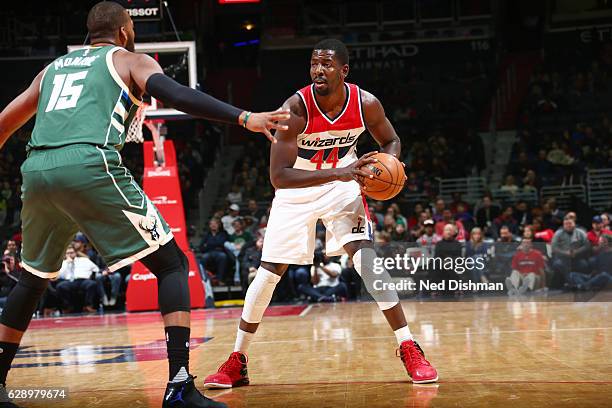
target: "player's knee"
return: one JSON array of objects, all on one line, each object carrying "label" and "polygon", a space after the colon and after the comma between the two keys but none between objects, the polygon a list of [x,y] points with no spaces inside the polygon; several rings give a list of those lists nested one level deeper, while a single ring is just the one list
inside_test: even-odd
[{"label": "player's knee", "polygon": [[358,241],[354,241],[350,242],[345,245],[344,244],[344,249],[351,258],[355,258],[354,257],[360,250],[364,249],[369,248],[373,250],[373,243],[370,241],[364,240],[360,240]]},{"label": "player's knee", "polygon": [[17,284],[17,285],[22,287],[26,291],[30,293],[34,296],[40,297],[44,292],[48,286],[49,279],[40,277],[26,271],[23,271]]},{"label": "player's knee", "polygon": [[260,265],[263,268],[270,272],[282,277],[282,276],[286,271],[288,269],[288,265],[287,264],[283,264],[273,263],[262,261]]},{"label": "player's knee", "polygon": [[189,266],[188,259],[178,246],[174,240],[161,247],[156,251],[141,260],[146,267],[158,278],[158,299],[160,311],[164,315],[174,312],[183,311],[190,311],[190,297],[188,281],[189,271]]},{"label": "player's knee", "polygon": [[161,283],[168,275],[179,273],[183,279],[188,279],[188,260],[184,253],[178,246],[174,240],[162,246],[156,251],[145,257],[141,261],[157,278]]},{"label": "player's knee", "polygon": [[257,272],[255,278],[248,289],[245,298],[245,302],[242,313],[242,320],[248,323],[257,323],[261,322],[265,310],[269,304],[276,286],[282,277],[266,269],[266,268],[262,265]]},{"label": "player's knee", "polygon": [[352,256],[354,267],[358,274],[363,277],[371,274],[374,273],[374,268],[375,258],[377,258],[376,252],[374,248],[370,246],[365,245],[362,247],[356,248]]},{"label": "player's knee", "polygon": [[177,245],[176,247],[177,257],[178,257],[180,264],[179,272],[182,274],[185,279],[188,279],[189,273],[189,262],[187,257],[183,251],[179,249]]},{"label": "player's knee", "polygon": [[399,305],[399,299],[395,300],[397,301],[379,302],[377,302],[377,304],[380,310],[383,311],[389,310],[398,305]]},{"label": "player's knee", "polygon": [[372,296],[376,302],[380,310],[384,311],[395,307],[399,302],[399,296],[395,290],[376,290],[375,281],[391,282],[391,277],[386,269],[378,267],[376,261],[377,255],[374,248],[366,245],[355,252],[352,259],[355,269],[362,278],[365,288]]},{"label": "player's knee", "polygon": [[9,295],[5,308],[0,319],[1,323],[6,326],[21,331],[25,331],[36,308],[40,298],[48,286],[48,279],[34,275],[27,271],[23,271],[18,282]]}]

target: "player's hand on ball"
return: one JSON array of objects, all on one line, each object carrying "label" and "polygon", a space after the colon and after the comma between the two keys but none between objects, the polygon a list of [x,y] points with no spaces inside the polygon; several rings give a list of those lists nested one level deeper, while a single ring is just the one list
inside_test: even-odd
[{"label": "player's hand on ball", "polygon": [[245,113],[242,114],[240,119],[243,124],[246,116],[246,123],[244,126],[251,131],[264,133],[269,140],[273,143],[276,143],[276,140],[270,131],[271,129],[282,130],[287,130],[289,126],[279,124],[278,121],[287,121],[290,117],[290,110],[280,108],[277,110],[272,112],[250,113],[247,118]]},{"label": "player's hand on ball", "polygon": [[374,157],[378,162],[367,164],[362,170],[374,177],[362,178],[362,192],[372,199],[383,201],[394,197],[402,191],[407,178],[405,174],[405,165],[397,159],[394,155],[386,153],[377,153]]},{"label": "player's hand on ball", "polygon": [[348,166],[343,168],[338,169],[339,171],[338,176],[338,180],[343,181],[349,181],[354,180],[358,182],[363,188],[363,179],[368,178],[374,177],[370,174],[362,170],[362,167],[372,163],[376,163],[377,159],[370,157],[379,152],[373,151],[365,154],[355,162]]}]

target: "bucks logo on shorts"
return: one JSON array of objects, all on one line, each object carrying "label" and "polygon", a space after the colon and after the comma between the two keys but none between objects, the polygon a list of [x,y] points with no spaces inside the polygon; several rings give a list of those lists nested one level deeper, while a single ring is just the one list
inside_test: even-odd
[{"label": "bucks logo on shorts", "polygon": [[123,210],[123,212],[137,230],[144,240],[151,244],[164,244],[167,240],[167,234],[163,226],[159,213],[147,197],[146,202],[146,213],[144,214],[127,210]]},{"label": "bucks logo on shorts", "polygon": [[157,230],[158,226],[158,221],[156,217],[152,216],[145,216],[140,220],[139,225],[142,229],[151,234],[151,239],[156,241],[159,240],[160,235]]}]

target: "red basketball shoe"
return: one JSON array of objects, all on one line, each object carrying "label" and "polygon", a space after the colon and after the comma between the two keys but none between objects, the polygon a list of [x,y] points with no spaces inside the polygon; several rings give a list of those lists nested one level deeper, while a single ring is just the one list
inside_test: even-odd
[{"label": "red basketball shoe", "polygon": [[246,355],[239,352],[232,352],[227,361],[220,366],[217,373],[207,376],[204,382],[204,388],[208,389],[221,388],[229,388],[241,386],[249,384],[247,365],[248,359]]},{"label": "red basketball shoe", "polygon": [[403,342],[400,347],[396,352],[403,362],[407,372],[411,378],[413,383],[418,384],[436,382],[438,379],[438,375],[436,370],[425,358],[424,353],[418,343],[412,340],[408,340]]}]

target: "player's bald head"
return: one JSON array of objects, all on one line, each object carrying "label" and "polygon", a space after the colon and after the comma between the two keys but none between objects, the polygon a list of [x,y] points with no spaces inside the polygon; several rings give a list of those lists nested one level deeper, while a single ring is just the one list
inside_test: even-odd
[{"label": "player's bald head", "polygon": [[102,1],[93,6],[89,12],[87,20],[87,26],[91,39],[114,37],[118,29],[122,26],[126,25],[130,17],[124,7],[117,3],[112,1]]}]

